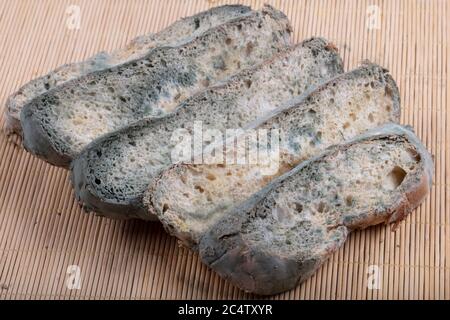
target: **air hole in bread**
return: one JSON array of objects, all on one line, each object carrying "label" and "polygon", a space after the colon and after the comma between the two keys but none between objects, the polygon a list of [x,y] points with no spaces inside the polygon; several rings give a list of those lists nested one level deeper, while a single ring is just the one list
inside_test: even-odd
[{"label": "air hole in bread", "polygon": [[345,202],[347,206],[352,206],[353,204],[353,197],[352,195],[348,195],[345,199]]},{"label": "air hole in bread", "polygon": [[372,113],[371,112],[368,116],[368,120],[371,122],[374,122],[374,117]]},{"label": "air hole in bread", "polygon": [[295,203],[294,206],[295,206],[295,210],[299,213],[301,213],[303,210],[303,205],[300,203]]},{"label": "air hole in bread", "polygon": [[251,54],[255,46],[254,45],[252,42],[248,42],[246,46],[246,54],[249,55]]},{"label": "air hole in bread", "polygon": [[95,178],[95,182],[98,186],[99,185],[101,184],[101,180],[97,178]]},{"label": "air hole in bread", "polygon": [[393,96],[393,92],[391,88],[387,86],[385,88],[385,93],[386,95],[391,97]]},{"label": "air hole in bread", "polygon": [[420,162],[421,158],[418,152],[415,150],[411,148],[408,148],[407,151],[410,155],[416,162]]},{"label": "air hole in bread", "polygon": [[207,179],[212,181],[215,180],[216,180],[216,176],[212,175],[213,174],[208,174],[206,177]]},{"label": "air hole in bread", "polygon": [[317,207],[317,211],[320,213],[322,213],[326,211],[326,204],[324,202],[320,202]]},{"label": "air hole in bread", "polygon": [[194,22],[194,26],[195,30],[199,28],[200,26],[200,20],[199,18],[195,18]]},{"label": "air hole in bread", "polygon": [[405,178],[407,174],[407,172],[402,168],[398,166],[395,166],[386,177],[383,185],[386,190],[395,190],[402,183]]},{"label": "air hole in bread", "polygon": [[250,88],[252,84],[252,81],[250,80],[246,80],[245,83],[246,88]]},{"label": "air hole in bread", "polygon": [[355,113],[350,113],[349,115],[352,120],[352,121],[356,121],[356,117]]},{"label": "air hole in bread", "polygon": [[193,187],[201,193],[205,192],[204,191],[204,190],[201,186],[197,185],[195,187]]},{"label": "air hole in bread", "polygon": [[163,205],[162,212],[165,213],[169,208],[168,204],[164,203]]},{"label": "air hole in bread", "polygon": [[210,81],[208,79],[204,79],[202,82],[203,87],[208,87],[210,85]]},{"label": "air hole in bread", "polygon": [[343,126],[344,129],[346,129],[350,127],[350,124],[347,122],[345,122]]}]

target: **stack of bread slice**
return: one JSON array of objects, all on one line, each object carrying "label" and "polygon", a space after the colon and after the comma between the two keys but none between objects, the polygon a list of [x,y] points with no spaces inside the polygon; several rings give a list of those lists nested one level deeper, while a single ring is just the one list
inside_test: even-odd
[{"label": "stack of bread slice", "polygon": [[[433,167],[430,155],[410,127],[400,126],[400,100],[397,86],[388,71],[379,65],[366,61],[355,69],[345,72],[336,47],[324,38],[312,38],[293,45],[290,40],[291,26],[283,13],[268,5],[257,11],[244,6],[221,6],[181,20],[158,33],[138,38],[125,48],[109,54],[102,53],[82,62],[66,65],[25,85],[8,99],[7,132],[22,133],[24,148],[51,164],[70,169],[77,199],[87,211],[106,217],[122,219],[135,218],[161,221],[167,231],[200,255],[203,262],[244,290],[260,294],[272,294],[291,289],[309,277],[335,251],[344,243],[350,231],[381,223],[397,223],[418,206],[428,193],[432,183]],[[191,151],[188,156],[179,158],[180,140]],[[244,161],[235,145],[244,142]]]}]

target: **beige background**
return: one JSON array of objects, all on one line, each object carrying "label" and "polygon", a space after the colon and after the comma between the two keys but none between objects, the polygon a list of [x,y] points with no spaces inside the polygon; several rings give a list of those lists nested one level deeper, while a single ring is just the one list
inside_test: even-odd
[{"label": "beige background", "polygon": [[[347,299],[450,298],[450,194],[449,114],[447,108],[450,92],[448,73],[450,69],[450,2],[444,0],[355,1],[320,0],[267,1],[283,11],[291,18],[295,42],[314,35],[324,36],[335,42],[344,60],[346,70],[353,68],[363,59],[369,59],[386,67],[391,71],[400,88],[402,101],[402,122],[411,124],[435,157],[436,173],[431,194],[422,206],[406,219],[395,233],[385,225],[352,234],[349,240],[311,279],[294,290],[274,297],[285,299]],[[235,288],[201,265],[197,256],[178,246],[175,239],[167,236],[159,224],[136,221],[121,222],[104,219],[82,213],[73,198],[67,172],[50,166],[26,153],[2,134],[0,138],[0,298],[118,298],[122,299],[137,298],[163,299],[168,298],[248,298],[252,296]],[[62,0],[46,1],[22,0],[0,0],[0,126],[4,125],[3,109],[6,98],[23,83],[64,63],[81,60],[99,51],[118,48],[137,35],[157,31],[177,19],[225,2],[200,0],[126,1],[111,0],[97,1]],[[65,286],[68,265],[78,265],[81,269],[81,290],[70,290]],[[70,30],[66,25],[66,9],[73,3],[81,8],[80,30]],[[381,290],[367,290],[367,273],[368,265],[378,265],[381,272]],[[377,5],[381,14],[380,29],[369,29],[366,24],[368,19],[377,27],[374,11],[367,11],[369,5]],[[259,8],[263,1],[247,1],[255,8]]]}]

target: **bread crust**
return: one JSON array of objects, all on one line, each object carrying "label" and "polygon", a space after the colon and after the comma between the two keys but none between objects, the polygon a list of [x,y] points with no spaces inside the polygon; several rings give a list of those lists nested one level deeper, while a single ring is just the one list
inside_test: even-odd
[{"label": "bread crust", "polygon": [[[195,248],[201,235],[202,231],[194,230],[194,228],[187,230],[182,229],[186,226],[183,219],[189,220],[189,212],[181,205],[175,209],[171,206],[163,213],[161,209],[161,202],[166,201],[170,204],[170,195],[171,187],[170,183],[164,184],[172,177],[176,177],[179,179],[191,168],[196,166],[181,163],[172,165],[157,176],[149,187],[144,199],[148,211],[150,215],[157,215],[169,233],[175,236],[183,242],[186,246]],[[310,97],[331,88],[335,82],[348,79],[377,70],[382,75],[386,93],[389,97],[393,107],[388,111],[391,121],[399,121],[401,112],[400,103],[400,96],[396,83],[387,70],[375,64],[365,60],[360,67],[349,72],[337,76],[315,87],[281,107],[270,112],[250,123],[243,129],[256,129],[271,121],[271,119],[276,117],[298,109],[308,109],[309,105],[302,105],[303,102]],[[280,164],[279,172],[287,172],[292,168],[291,163],[297,163],[294,161],[285,161]],[[194,207],[193,212],[201,211],[201,208]],[[164,192],[169,196],[164,199]],[[198,171],[202,169],[200,164]],[[283,129],[282,123],[279,128]],[[384,112],[381,108],[379,112]],[[271,176],[269,180],[275,178]],[[243,200],[239,199],[238,203]]]},{"label": "bread crust", "polygon": [[[70,162],[88,143],[105,134],[112,132],[144,118],[158,118],[172,113],[176,105],[209,85],[209,81],[216,83],[245,68],[263,61],[274,53],[284,50],[290,43],[290,27],[288,19],[280,12],[266,5],[261,11],[255,11],[211,29],[190,41],[174,47],[158,47],[145,56],[111,68],[92,72],[82,77],[76,78],[37,97],[23,107],[21,114],[21,124],[27,129],[23,131],[23,142],[27,150],[50,163],[67,168]],[[231,37],[239,41],[239,46],[229,46],[219,53],[211,52],[210,48],[227,39]],[[203,79],[202,71],[212,72],[210,78],[206,83]],[[225,63],[223,56],[230,58],[229,67],[220,66]],[[36,125],[43,126],[43,131],[30,127]],[[232,60],[237,56],[241,59],[238,64]],[[253,43],[250,51],[248,51],[248,43]],[[261,28],[252,28],[258,24],[262,24]],[[172,57],[184,57],[177,60]],[[209,40],[214,43],[208,46]],[[248,35],[243,38],[241,33]],[[256,39],[262,39],[255,44]],[[278,34],[275,38],[272,33]],[[166,59],[171,59],[169,64]],[[128,87],[127,81],[131,83]]]},{"label": "bread crust", "polygon": [[70,163],[71,157],[65,154],[63,154],[55,150],[54,146],[46,137],[47,135],[44,129],[36,118],[34,113],[28,108],[24,108],[21,115],[21,119],[27,119],[27,121],[22,121],[22,125],[21,127],[24,132],[27,132],[27,136],[33,137],[33,139],[29,139],[26,144],[23,144],[25,150],[29,152],[37,155],[45,161],[50,164],[62,167],[67,167]]},{"label": "bread crust", "polygon": [[[93,150],[107,146],[114,141],[133,132],[138,132],[146,128],[154,128],[179,120],[184,111],[188,113],[190,109],[181,103],[171,116],[158,119],[144,119],[108,135],[102,137],[91,143],[71,164],[72,179],[76,196],[79,201],[87,211],[93,211],[105,215],[110,218],[121,219],[137,218],[150,221],[157,220],[156,216],[143,209],[144,203],[143,198],[143,193],[132,198],[123,200],[119,202],[104,196],[93,188],[94,181],[88,167],[88,154]],[[281,63],[287,57],[298,57],[301,52],[309,52],[311,48],[323,50],[322,54],[326,55],[328,64],[327,67],[328,72],[333,75],[343,72],[342,62],[335,49],[323,49],[330,43],[326,40],[321,38],[312,38],[306,40],[299,44],[287,49],[256,65],[240,72],[234,75],[225,81],[210,87],[207,91],[216,92],[226,92],[227,88],[231,88],[238,87],[242,80],[251,77],[261,71],[266,73],[267,67],[273,63]],[[203,100],[206,91],[202,91],[194,95],[187,100],[197,102]],[[316,70],[321,69],[325,64],[321,64]],[[237,124],[231,123],[230,126],[233,127]],[[183,123],[177,123],[177,127]]]},{"label": "bread crust", "polygon": [[[183,26],[188,30],[192,29],[192,33],[199,33],[202,29],[197,28],[194,21],[197,21],[197,25],[203,25],[204,21],[208,25],[219,24],[243,15],[251,11],[251,7],[240,5],[224,5],[207,10],[186,18],[177,21],[156,34],[147,34],[136,38],[130,41],[124,48],[118,49],[109,54],[105,52],[101,52],[83,61],[65,64],[45,75],[34,79],[25,84],[8,98],[6,103],[5,114],[6,122],[4,131],[8,134],[16,134],[21,137],[22,131],[20,119],[20,112],[25,104],[30,101],[34,97],[42,94],[57,86],[61,85],[68,81],[94,71],[105,69],[127,61],[145,53],[157,46],[166,45],[172,45],[177,42],[183,42],[190,38],[191,34],[186,35],[182,32],[180,35],[172,36],[177,30]],[[210,17],[214,19],[209,20]]]},{"label": "bread crust", "polygon": [[[332,253],[342,246],[350,232],[355,229],[362,229],[382,222],[397,223],[403,219],[423,201],[431,186],[433,167],[431,156],[415,135],[406,128],[394,124],[390,124],[371,131],[343,144],[331,147],[319,155],[301,164],[291,171],[275,180],[240,206],[229,211],[225,218],[219,222],[200,239],[199,250],[201,260],[211,268],[243,290],[263,295],[275,294],[291,289],[312,275]],[[411,177],[398,188],[405,188],[400,191],[400,195],[391,207],[385,208],[384,212],[364,212],[358,217],[344,220],[342,224],[337,225],[331,230],[333,234],[332,241],[327,239],[323,245],[300,260],[272,252],[269,254],[262,249],[245,241],[241,231],[243,225],[251,215],[258,214],[251,210],[264,199],[269,192],[280,187],[285,180],[293,176],[313,162],[318,161],[339,150],[344,152],[349,146],[362,142],[396,136],[401,136],[416,147],[420,157],[419,175]]]},{"label": "bread crust", "polygon": [[84,174],[88,171],[86,159],[82,157],[78,157],[76,161],[72,161],[70,170],[71,174],[71,179],[77,201],[85,212],[91,212],[98,216],[102,216],[118,220],[137,219],[141,219],[149,221],[157,221],[156,216],[149,216],[145,208],[141,197],[135,197],[131,199],[126,203],[102,197],[97,193],[92,190],[92,183],[88,177]]}]

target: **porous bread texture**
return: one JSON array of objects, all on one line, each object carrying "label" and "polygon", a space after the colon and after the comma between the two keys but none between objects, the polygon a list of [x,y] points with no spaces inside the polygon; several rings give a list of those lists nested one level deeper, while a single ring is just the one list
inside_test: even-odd
[{"label": "porous bread texture", "polygon": [[148,117],[160,117],[173,111],[176,105],[194,93],[245,68],[265,60],[289,45],[290,28],[288,19],[280,12],[270,7],[265,7],[260,11],[255,11],[211,29],[189,42],[176,47],[163,47],[155,48],[145,57],[105,70],[94,72],[66,83],[34,99],[24,107],[20,116],[23,129],[23,140],[25,148],[32,153],[55,165],[67,167],[73,157],[79,153],[89,142],[102,135],[125,126],[140,119]]},{"label": "porous bread texture", "polygon": [[312,38],[293,47],[252,68],[242,71],[221,84],[210,88],[184,101],[173,114],[159,119],[145,119],[127,128],[110,134],[89,145],[73,162],[72,171],[75,194],[87,209],[114,218],[128,218],[139,217],[145,219],[155,219],[155,216],[148,215],[142,204],[142,195],[154,177],[163,169],[173,163],[171,155],[173,148],[180,141],[171,138],[180,128],[191,135],[195,121],[202,121],[203,129],[212,128],[222,130],[229,128],[240,128],[262,115],[281,106],[284,101],[304,92],[309,88],[342,72],[342,62],[333,45],[321,38]]},{"label": "porous bread texture", "polygon": [[[367,130],[389,122],[398,122],[400,117],[399,94],[394,81],[387,71],[379,66],[367,62],[358,68],[324,83],[306,96],[290,102],[284,107],[250,125],[248,129],[280,129],[281,137],[276,169],[268,175],[265,163],[253,164],[176,164],[162,172],[150,187],[145,197],[145,202],[150,213],[156,213],[168,231],[179,238],[186,246],[195,247],[199,239],[206,230],[223,216],[227,209],[245,200],[276,177],[288,171],[298,164],[329,146],[349,139]],[[234,155],[227,154],[223,159],[234,159]],[[236,153],[235,149],[227,149],[225,153]],[[245,132],[244,137],[240,137],[241,142],[245,139]]]},{"label": "porous bread texture", "polygon": [[431,157],[413,133],[397,125],[388,125],[374,134],[368,134],[349,143],[332,147],[321,155],[303,163],[287,174],[274,181],[243,204],[229,211],[224,218],[209,228],[200,240],[199,251],[203,261],[222,276],[244,290],[264,295],[277,293],[291,289],[312,275],[323,262],[344,243],[350,231],[385,222],[398,222],[419,205],[431,188],[433,168]]},{"label": "porous bread texture", "polygon": [[128,61],[140,58],[149,53],[150,50],[159,46],[173,46],[181,43],[199,35],[211,28],[246,14],[252,11],[250,7],[239,5],[226,5],[217,7],[211,9],[189,17],[178,20],[166,28],[155,34],[149,34],[135,38],[123,48],[118,49],[109,54],[105,52],[101,52],[83,61],[67,64],[60,67],[41,77],[35,79],[27,83],[9,97],[6,103],[6,123],[5,128],[8,133],[15,133],[20,134],[22,130],[20,123],[20,113],[24,105],[37,96],[46,92],[68,81],[98,70],[101,70],[115,66]]}]

